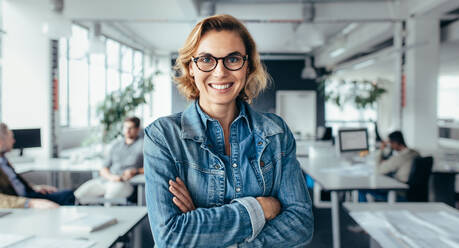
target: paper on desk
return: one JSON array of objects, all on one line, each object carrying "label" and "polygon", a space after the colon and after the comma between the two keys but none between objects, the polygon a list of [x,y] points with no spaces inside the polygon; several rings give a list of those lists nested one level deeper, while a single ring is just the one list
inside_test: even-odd
[{"label": "paper on desk", "polygon": [[106,215],[99,215],[101,214],[94,215],[82,214],[76,218],[66,222],[61,225],[61,231],[78,232],[83,232],[87,233],[99,230],[109,226],[117,223],[117,219],[114,217]]},{"label": "paper on desk", "polygon": [[[382,247],[409,247],[424,248],[439,247],[452,248],[459,247],[459,241],[456,237],[457,231],[457,225],[444,219],[449,218],[455,220],[455,216],[451,217],[448,213],[426,212],[414,214],[408,211],[377,211],[375,212],[351,212],[351,216],[364,228],[371,234],[374,239],[378,241]],[[435,224],[441,220],[445,222],[441,227]],[[427,220],[437,219],[439,220],[428,222]],[[445,215],[442,217],[438,216]]]},{"label": "paper on desk", "polygon": [[21,242],[20,242],[8,247],[9,248],[64,248],[62,247],[69,248],[89,248],[95,245],[94,241],[87,240],[71,239],[60,239],[50,238],[38,237],[34,237]]},{"label": "paper on desk", "polygon": [[25,240],[29,239],[33,237],[32,235],[28,235],[10,234],[0,233],[0,248],[4,248],[9,247],[14,244],[19,243]]},{"label": "paper on desk", "polygon": [[422,222],[427,226],[433,229],[437,233],[441,235],[448,236],[456,237],[459,229],[459,215],[455,214],[448,213],[444,211],[438,212],[428,212],[416,213],[415,216]]}]

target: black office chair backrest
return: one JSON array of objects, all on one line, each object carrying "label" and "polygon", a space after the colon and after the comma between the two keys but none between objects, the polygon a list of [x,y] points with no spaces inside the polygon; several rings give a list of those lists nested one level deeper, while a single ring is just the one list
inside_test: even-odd
[{"label": "black office chair backrest", "polygon": [[412,165],[408,182],[409,188],[407,192],[407,201],[412,202],[428,202],[428,192],[429,178],[432,171],[433,162],[433,158],[431,156],[427,157],[420,157],[420,156],[413,159]]},{"label": "black office chair backrest", "polygon": [[323,137],[322,135],[321,140],[332,140],[333,136],[332,138],[332,127],[325,127],[325,131]]}]

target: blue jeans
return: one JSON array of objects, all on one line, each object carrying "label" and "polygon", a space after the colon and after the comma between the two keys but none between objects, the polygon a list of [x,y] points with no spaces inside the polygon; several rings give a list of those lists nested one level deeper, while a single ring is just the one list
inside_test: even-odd
[{"label": "blue jeans", "polygon": [[52,201],[60,205],[74,205],[75,203],[75,197],[73,193],[73,190],[61,190],[63,191],[59,191],[52,193],[48,194],[44,194],[37,192],[33,191],[29,191],[26,193],[26,197],[30,198],[34,198],[45,199]]}]

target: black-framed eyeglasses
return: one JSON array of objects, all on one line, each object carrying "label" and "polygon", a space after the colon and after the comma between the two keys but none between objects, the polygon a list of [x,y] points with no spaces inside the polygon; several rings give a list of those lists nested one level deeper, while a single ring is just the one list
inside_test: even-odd
[{"label": "black-framed eyeglasses", "polygon": [[195,63],[199,70],[203,71],[204,72],[209,72],[215,69],[218,64],[218,60],[223,60],[223,64],[225,68],[231,71],[235,71],[239,70],[244,66],[245,62],[248,58],[248,55],[242,56],[244,55],[236,54],[231,54],[224,57],[215,57],[209,54],[197,57],[196,58],[192,57],[192,61]]}]

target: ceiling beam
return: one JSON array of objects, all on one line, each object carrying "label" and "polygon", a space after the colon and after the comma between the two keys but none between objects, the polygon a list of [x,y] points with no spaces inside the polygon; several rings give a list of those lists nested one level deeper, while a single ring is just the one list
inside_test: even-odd
[{"label": "ceiling beam", "polygon": [[[389,23],[370,23],[359,27],[348,35],[337,38],[331,41],[328,45],[321,48],[315,52],[315,65],[318,67],[333,67],[346,58],[348,58],[355,54],[366,50],[379,43],[392,37],[393,33],[393,24]],[[332,52],[338,49],[342,49],[342,53],[336,56],[331,56]]]},{"label": "ceiling beam", "polygon": [[459,1],[455,0],[421,0],[423,1],[415,0],[406,0],[402,3],[408,11],[409,16],[429,16],[440,17],[444,15],[448,12],[453,10],[459,8]]}]

